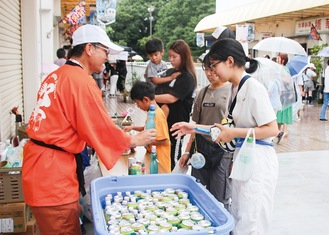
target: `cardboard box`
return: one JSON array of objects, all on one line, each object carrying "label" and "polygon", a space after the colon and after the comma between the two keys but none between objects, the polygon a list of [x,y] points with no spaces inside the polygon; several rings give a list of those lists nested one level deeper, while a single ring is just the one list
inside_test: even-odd
[{"label": "cardboard box", "polygon": [[33,216],[27,223],[27,227],[26,232],[18,233],[15,235],[40,235],[40,231],[39,231],[37,223],[35,218]]},{"label": "cardboard box", "polygon": [[27,224],[29,211],[28,206],[24,203],[10,203],[6,204],[0,204],[0,233],[12,233],[25,232],[27,228]]},{"label": "cardboard box", "polygon": [[24,198],[22,186],[22,171],[21,167],[17,167],[19,168],[1,168],[0,171],[0,188],[2,189],[0,192],[0,203],[9,203],[20,202],[24,202]]}]

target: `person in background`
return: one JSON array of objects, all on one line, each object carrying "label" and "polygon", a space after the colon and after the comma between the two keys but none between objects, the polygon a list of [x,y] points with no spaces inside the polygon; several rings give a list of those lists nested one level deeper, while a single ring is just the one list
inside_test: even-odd
[{"label": "person in background", "polygon": [[329,100],[329,59],[327,62],[327,66],[324,72],[324,79],[323,98],[323,102],[322,107],[320,113],[320,121],[327,121],[326,115],[326,111],[328,106]]},{"label": "person in background", "polygon": [[[277,116],[277,120],[279,132],[277,135],[277,144],[279,144],[283,138],[288,136],[288,125],[291,125],[293,121],[292,116],[292,105],[288,105],[287,107],[283,107],[283,109],[282,110],[278,110],[276,114]],[[287,71],[290,75],[290,72],[286,65],[288,61],[288,55],[284,53],[279,53],[277,56],[277,63],[281,64]]]},{"label": "person in background", "polygon": [[[180,73],[174,81],[164,84],[165,93],[156,95],[155,98],[156,102],[162,104],[167,104],[169,113],[167,119],[169,130],[173,124],[180,121],[188,122],[190,119],[190,115],[195,95],[195,90],[197,85],[196,74],[190,48],[184,40],[178,40],[171,44],[169,51],[169,59],[173,67],[167,74],[178,72]],[[174,137],[170,135],[171,149],[171,166],[172,170],[181,155],[181,150],[182,142]]]},{"label": "person in background", "polygon": [[270,59],[270,56],[269,55],[265,55],[264,58]]},{"label": "person in background", "polygon": [[115,60],[112,60],[105,62],[105,68],[103,72],[103,76],[105,84],[105,89],[107,92],[108,88],[108,83],[110,86],[110,91],[109,95],[112,97],[114,97],[116,93],[118,77],[119,77],[119,73],[117,69],[117,61]]},{"label": "person in background", "polygon": [[101,89],[103,88],[103,82],[104,84],[103,77],[103,72],[105,68],[105,66],[103,63],[103,67],[102,72],[96,73],[97,72],[92,73],[92,77],[93,77],[98,87]]},{"label": "person in background", "polygon": [[[232,112],[235,128],[231,128],[226,125],[215,124],[221,131],[215,142],[229,142],[236,138],[245,138],[250,128],[254,128],[257,144],[258,155],[261,152],[262,157],[254,158],[256,167],[254,169],[250,179],[246,181],[232,179],[232,198],[231,213],[234,219],[235,225],[232,234],[236,235],[257,234],[269,234],[273,209],[275,189],[278,176],[278,159],[272,141],[277,132],[276,116],[270,102],[266,88],[262,84],[252,77],[246,77],[247,73],[252,73],[256,71],[258,67],[258,63],[256,59],[251,59],[245,55],[242,45],[237,41],[233,39],[222,39],[215,43],[210,49],[209,54],[211,61],[210,69],[211,67],[222,82],[231,82],[231,88],[227,108],[231,105],[233,99],[236,95],[236,104]],[[171,130],[174,135],[181,135],[190,133],[194,133],[195,124],[190,123],[178,122],[172,126]],[[238,143],[233,156],[234,161],[240,149]],[[239,92],[238,87],[241,81],[244,81]]]},{"label": "person in background", "polygon": [[293,121],[299,121],[301,117],[301,113],[300,115],[303,105],[302,101],[303,87],[303,79],[301,74],[297,75],[292,76],[294,84],[297,97],[297,101],[292,105],[292,115]]},{"label": "person in background", "polygon": [[[145,46],[145,50],[150,60],[146,68],[144,76],[147,81],[152,82],[155,86],[155,94],[164,94],[164,84],[172,81],[176,79],[180,72],[174,72],[167,77],[166,72],[168,68],[166,62],[161,59],[164,53],[164,49],[162,40],[157,38],[152,38],[146,42]],[[169,114],[169,110],[167,105],[161,105],[161,106],[167,118]]]},{"label": "person in background", "polygon": [[307,99],[308,103],[308,105],[313,105],[313,92],[315,89],[313,78],[314,78],[318,75],[313,71],[316,69],[313,63],[310,63],[303,73],[304,91],[305,98]]},{"label": "person in background", "polygon": [[[182,155],[180,161],[180,167],[185,168],[190,157],[190,154],[193,141],[197,143],[201,141],[206,144],[197,145],[197,150],[203,154],[207,162],[206,167],[200,169],[192,168],[191,175],[200,180],[201,182],[217,200],[224,204],[225,208],[229,210],[229,206],[231,197],[231,181],[229,177],[230,168],[232,161],[233,154],[224,152],[224,150],[217,144],[213,142],[210,136],[198,134],[191,134],[189,142],[187,144],[185,151]],[[192,121],[201,125],[212,125],[219,120],[226,118],[225,114],[226,110],[227,98],[229,95],[231,86],[229,82],[222,82],[210,67],[211,63],[208,53],[204,58],[202,66],[205,72],[207,78],[210,84],[200,90],[194,102],[192,117]],[[206,154],[203,149],[204,148],[212,151],[206,151],[207,153],[211,152],[211,156]]]},{"label": "person in background", "polygon": [[92,72],[101,72],[103,64],[107,59],[110,51],[119,51],[116,45],[112,43],[104,30],[98,26],[88,24],[80,27],[73,33],[73,47],[71,53],[71,59],[64,65],[49,75],[43,82],[37,95],[37,104],[30,117],[26,130],[30,138],[24,147],[24,160],[22,168],[22,180],[25,203],[29,205],[35,217],[42,235],[55,234],[59,235],[73,234],[77,235],[81,234],[79,218],[81,207],[79,203],[79,189],[83,197],[85,194],[82,167],[82,162],[80,154],[87,144],[93,148],[107,169],[111,169],[127,148],[150,144],[155,138],[156,133],[154,129],[141,132],[132,137],[115,125],[104,106],[100,90],[91,76]]},{"label": "person in background", "polygon": [[66,56],[66,52],[65,49],[61,48],[59,48],[56,53],[56,54],[58,58],[54,61],[54,64],[58,65],[60,67],[65,64],[67,60]]},{"label": "person in background", "polygon": [[[159,163],[159,173],[171,173],[170,147],[170,143],[169,132],[166,118],[164,114],[162,109],[157,105],[154,99],[155,95],[155,88],[153,84],[149,82],[138,81],[134,83],[134,84],[130,92],[131,100],[135,101],[138,107],[143,110],[147,112],[150,108],[151,103],[156,106],[155,123],[155,128],[157,132],[155,140],[152,143],[145,147],[148,153],[151,153],[151,145],[155,145]],[[124,131],[129,131],[133,130],[138,131],[143,131],[145,128],[145,126],[128,126],[124,127]]]},{"label": "person in background", "polygon": [[123,93],[125,90],[125,82],[127,73],[126,62],[125,60],[118,60],[117,63],[117,69],[119,77],[118,76],[117,87],[117,91],[121,93]]}]

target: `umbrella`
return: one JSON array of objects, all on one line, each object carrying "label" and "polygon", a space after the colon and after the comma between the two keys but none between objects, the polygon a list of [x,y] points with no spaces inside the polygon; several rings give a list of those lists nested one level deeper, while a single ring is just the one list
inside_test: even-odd
[{"label": "umbrella", "polygon": [[304,48],[296,41],[288,38],[282,37],[270,37],[265,39],[264,39],[257,43],[253,48],[253,49],[257,50],[274,52],[278,52],[290,54],[307,55],[307,54]]},{"label": "umbrella", "polygon": [[318,52],[317,56],[322,57],[329,57],[329,46],[327,47],[326,47],[322,49]]},{"label": "umbrella", "polygon": [[256,78],[259,82],[263,84],[268,91],[270,85],[274,82],[278,83],[280,87],[281,93],[280,97],[283,108],[295,102],[295,96],[294,85],[293,80],[289,73],[285,68],[285,67],[269,59],[261,57],[254,58],[259,62],[259,66],[257,70],[252,74],[252,77]]},{"label": "umbrella", "polygon": [[281,65],[269,59],[261,57],[256,57],[258,58],[254,58],[259,62],[259,66],[258,69],[251,75],[254,77],[260,82],[267,88],[270,81],[275,80],[279,80],[282,82],[287,83],[291,83],[292,79],[288,71]]},{"label": "umbrella", "polygon": [[298,74],[305,70],[305,66],[307,66],[308,65],[310,61],[310,57],[306,56],[303,56],[297,55],[288,60],[288,63],[286,65],[289,69],[291,76]]}]

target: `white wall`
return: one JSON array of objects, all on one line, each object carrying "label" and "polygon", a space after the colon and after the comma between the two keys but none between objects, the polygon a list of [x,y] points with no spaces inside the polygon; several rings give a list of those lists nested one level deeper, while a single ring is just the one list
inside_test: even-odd
[{"label": "white wall", "polygon": [[23,66],[23,76],[24,108],[24,114],[25,122],[28,120],[35,106],[37,94],[41,81],[42,73],[41,69],[43,63],[53,63],[54,54],[53,21],[53,10],[54,0],[25,0],[21,2],[22,24],[22,44]]}]

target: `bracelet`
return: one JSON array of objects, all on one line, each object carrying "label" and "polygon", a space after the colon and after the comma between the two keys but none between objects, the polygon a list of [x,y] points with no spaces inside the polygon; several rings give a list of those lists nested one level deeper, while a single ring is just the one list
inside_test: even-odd
[{"label": "bracelet", "polygon": [[186,155],[184,154],[189,155],[190,155],[190,152],[184,152],[183,155]]}]

